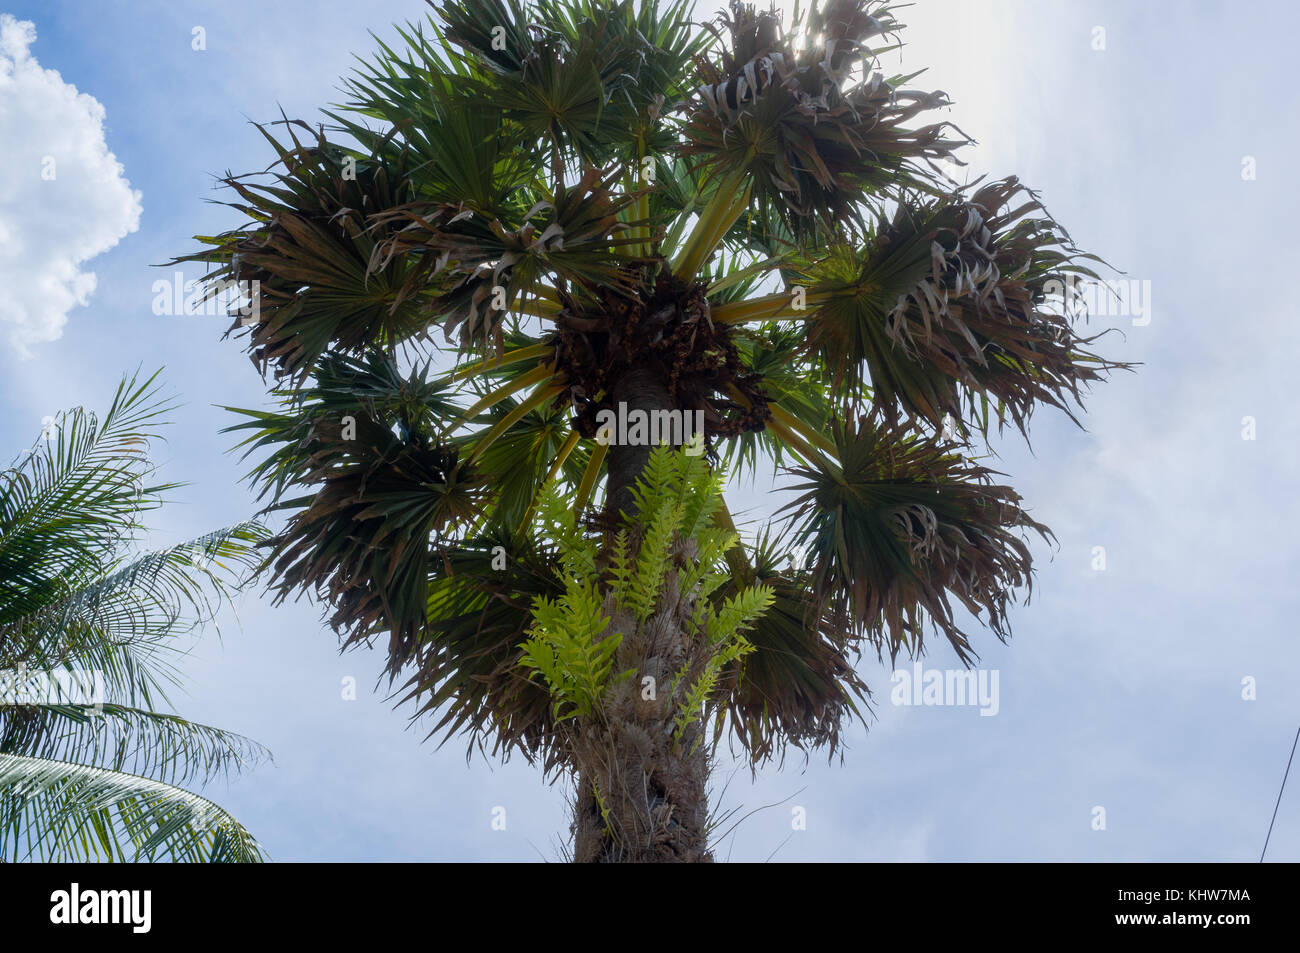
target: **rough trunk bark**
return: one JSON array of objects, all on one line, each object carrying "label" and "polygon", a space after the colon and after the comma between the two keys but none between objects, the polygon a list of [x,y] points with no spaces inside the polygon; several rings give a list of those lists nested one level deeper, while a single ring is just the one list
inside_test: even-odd
[{"label": "rough trunk bark", "polygon": [[[692,600],[678,598],[675,578],[668,578],[658,611],[634,638],[626,635],[616,656],[615,672],[633,668],[636,677],[612,687],[606,702],[610,731],[601,738],[592,738],[576,752],[577,790],[574,825],[576,862],[712,862],[707,845],[707,805],[708,751],[697,722],[681,737],[674,737],[675,706],[668,696],[669,681],[697,658],[702,646],[692,645],[687,624]],[[652,446],[610,446],[608,496],[612,513],[634,509],[630,491],[653,450]],[[637,370],[623,377],[612,391],[616,411],[621,401],[630,411],[670,410],[670,397],[663,381],[649,371]],[[635,621],[614,613],[612,630],[627,633],[636,630]]]}]

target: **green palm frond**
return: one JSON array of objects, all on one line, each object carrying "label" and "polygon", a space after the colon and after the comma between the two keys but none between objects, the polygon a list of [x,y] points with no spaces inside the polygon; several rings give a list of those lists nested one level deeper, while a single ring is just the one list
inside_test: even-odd
[{"label": "green palm frond", "polygon": [[45,439],[0,476],[0,858],[46,860],[261,860],[261,850],[241,826],[211,802],[173,785],[206,780],[260,761],[266,751],[246,738],[154,709],[164,682],[176,682],[177,635],[212,620],[231,589],[257,562],[254,547],[268,535],[258,523],[246,522],[161,550],[138,552],[142,513],[157,507],[169,485],[153,484],[148,447],[171,404],[157,398],[156,374],[142,382],[138,374],[124,380],[103,420],[80,408],[58,416]]},{"label": "green palm frond", "polygon": [[206,287],[211,295],[229,281],[247,289],[258,305],[256,316],[240,316],[228,333],[247,331],[249,354],[261,369],[301,379],[327,347],[358,355],[374,342],[390,348],[423,332],[423,310],[429,305],[406,289],[412,262],[376,254],[387,233],[373,226],[372,217],[411,200],[409,155],[392,147],[359,154],[329,142],[321,130],[304,144],[294,130],[295,125],[312,132],[305,123],[284,122],[292,145],[281,144],[262,125],[257,127],[276,152],[279,169],[272,184],[223,179],[242,201],[227,203],[251,219],[251,225],[204,241],[210,247],[172,262],[198,261],[211,266]]},{"label": "green palm frond", "polygon": [[184,719],[178,715],[110,703],[95,705],[39,704],[6,706],[0,722],[0,753],[79,763],[142,776],[177,785],[208,782],[251,767],[271,757],[268,749],[242,735]]},{"label": "green palm frond", "polygon": [[[735,339],[741,362],[759,378],[759,387],[773,406],[794,416],[820,434],[826,431],[834,409],[827,398],[828,380],[817,362],[807,359],[805,334],[801,328],[768,324],[738,333]],[[780,467],[789,455],[789,448],[771,428],[742,433],[729,444],[724,460],[729,471],[756,473],[760,459],[770,460]]]},{"label": "green palm frond", "polygon": [[448,341],[459,328],[461,344],[466,348],[479,341],[493,342],[500,351],[507,311],[524,307],[524,300],[546,285],[558,282],[628,290],[633,279],[624,269],[631,257],[624,249],[638,240],[628,235],[631,226],[619,217],[634,202],[634,196],[613,194],[610,173],[588,166],[576,184],[542,192],[531,208],[509,219],[482,215],[459,207],[418,202],[374,216],[375,225],[393,231],[380,250],[385,260],[400,259],[416,262],[407,279],[405,294],[413,294],[437,281],[447,286],[429,306],[428,324],[441,326]]},{"label": "green palm frond", "polygon": [[310,483],[309,475],[323,463],[330,465],[342,459],[352,442],[344,437],[350,423],[359,429],[354,439],[379,436],[379,430],[395,431],[400,435],[433,435],[446,429],[463,411],[449,393],[444,379],[429,379],[429,366],[417,367],[405,376],[390,357],[374,351],[359,359],[330,354],[317,363],[311,386],[274,392],[281,402],[281,413],[226,407],[228,411],[248,419],[227,428],[222,432],[249,432],[235,449],[243,449],[245,458],[259,450],[271,450],[248,475],[277,508],[288,490]]},{"label": "green palm frond", "polygon": [[[252,473],[272,496],[269,508],[293,512],[283,530],[266,542],[271,579],[278,602],[302,590],[316,593],[336,608],[330,622],[352,642],[364,641],[379,629],[389,631],[396,672],[424,621],[431,537],[472,520],[486,494],[483,476],[460,457],[460,451],[442,436],[450,415],[460,409],[448,401],[438,383],[427,384],[418,373],[402,378],[390,358],[372,354],[367,362],[332,357],[319,364],[317,385],[285,397],[290,401],[287,413],[236,411],[250,419],[226,429],[253,431],[241,446],[275,449]],[[300,492],[307,495],[286,499],[283,494]]]},{"label": "green palm frond", "polygon": [[542,551],[530,534],[498,529],[441,551],[437,572],[428,589],[428,622],[411,665],[411,674],[402,699],[414,704],[413,717],[437,713],[440,717],[428,734],[443,734],[444,741],[464,731],[470,738],[471,750],[475,745],[500,756],[516,750],[528,758],[541,757],[548,770],[555,766],[559,753],[551,743],[554,726],[551,701],[544,688],[520,674],[519,659],[532,622],[532,608],[537,598],[556,598],[564,589],[551,551]]},{"label": "green palm frond", "polygon": [[[548,478],[555,476],[575,487],[580,474],[574,461],[565,469],[552,473],[552,467],[570,433],[568,416],[564,410],[556,410],[549,402],[523,416],[507,429],[477,459],[477,464],[493,487],[494,501],[488,515],[492,524],[504,527],[518,527],[526,523],[529,512]],[[512,401],[495,406],[489,420],[499,423],[519,406]]]},{"label": "green palm frond", "polygon": [[82,764],[0,753],[0,834],[11,860],[147,862],[162,858],[195,862],[259,862],[265,859],[262,848],[237,820],[213,802],[178,787],[148,778]]},{"label": "green palm frond", "polygon": [[98,549],[101,571],[104,575],[25,614],[0,623],[0,667],[65,668],[74,665],[99,672],[107,688],[119,697],[152,705],[155,695],[165,700],[162,682],[175,682],[171,645],[178,631],[189,630],[213,618],[226,591],[225,579],[238,579],[258,563],[253,546],[269,535],[259,523],[244,522],[168,548],[139,555],[123,563],[111,550]]},{"label": "green palm frond", "polygon": [[[729,665],[723,674],[726,726],[753,764],[784,756],[790,745],[808,752],[815,748],[838,749],[845,720],[855,717],[864,722],[871,692],[855,670],[860,641],[849,628],[837,624],[815,597],[812,572],[793,556],[792,526],[778,530],[770,524],[747,546],[733,548],[726,554],[730,575],[713,596],[714,600],[732,597],[745,586],[760,584],[772,593],[772,604],[754,623],[746,638],[754,650],[742,661]],[[734,534],[730,515],[723,509],[714,519]]]},{"label": "green palm frond", "polygon": [[104,419],[80,408],[57,415],[34,445],[0,474],[0,625],[31,614],[89,583],[101,570],[103,553],[136,539],[142,514],[161,505],[161,496],[175,485],[148,483],[155,471],[144,452],[149,439],[157,437],[171,403],[158,397],[157,374],[141,381],[138,373],[122,382]]},{"label": "green palm frond", "polygon": [[497,0],[462,0],[438,7],[447,24],[446,36],[483,77],[474,92],[478,99],[499,105],[512,123],[549,155],[574,156],[581,163],[597,166],[654,155],[670,142],[659,121],[673,104],[687,96],[691,62],[709,45],[710,38],[692,26],[688,1],[667,2],[570,3],[539,0],[534,11],[524,4]]},{"label": "green palm frond", "polygon": [[430,570],[430,539],[455,523],[471,520],[483,495],[482,482],[460,459],[456,450],[417,435],[405,439],[374,425],[360,427],[354,448],[344,449],[336,466],[333,448],[318,453],[299,483],[317,489],[305,508],[294,512],[284,529],[268,542],[273,548],[277,603],[300,590],[315,591],[336,609],[330,622],[352,641],[362,641],[381,629],[390,633],[394,671],[406,653],[406,647],[424,625],[427,583]]},{"label": "green palm frond", "polygon": [[[413,200],[461,207],[487,218],[510,218],[536,201],[535,190],[546,180],[538,173],[543,157],[514,124],[506,124],[500,106],[475,94],[481,77],[447,42],[436,25],[430,21],[431,40],[420,26],[398,31],[407,44],[401,53],[384,46],[382,55],[356,72],[344,85],[353,98],[340,112],[329,112],[341,130],[376,153],[397,150],[407,156],[415,176]],[[369,123],[355,121],[356,117],[381,121],[386,128],[378,134]]]}]

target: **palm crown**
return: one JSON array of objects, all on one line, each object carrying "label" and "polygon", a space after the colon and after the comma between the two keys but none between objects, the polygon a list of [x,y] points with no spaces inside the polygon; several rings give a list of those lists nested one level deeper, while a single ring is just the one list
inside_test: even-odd
[{"label": "palm crown", "polygon": [[1045,402],[1073,414],[1083,387],[1111,368],[1076,332],[1072,291],[1091,263],[1016,178],[955,188],[941,171],[967,137],[929,116],[948,100],[881,71],[879,55],[899,45],[891,8],[871,0],[827,0],[795,15],[788,30],[777,15],[739,4],[710,24],[693,25],[687,2],[456,0],[358,70],[326,129],[288,122],[267,137],[279,160],[270,182],[226,178],[247,223],[186,258],[215,266],[214,279],[259,282],[260,318],[243,332],[252,360],[278,378],[279,411],[244,411],[249,451],[266,451],[253,476],[288,517],[268,560],[280,598],[305,588],[323,595],[348,645],[387,634],[390,667],[420,711],[440,713],[439,729],[574,769],[573,744],[551,683],[529,665],[526,643],[540,623],[535,608],[563,597],[571,576],[542,503],[558,492],[587,534],[645,536],[631,519],[645,496],[649,448],[610,444],[599,414],[622,406],[703,414],[706,458],[716,473],[774,466],[798,494],[755,539],[739,539],[724,501],[707,508],[728,571],[706,597],[720,607],[762,588],[762,611],[745,618],[745,651],[728,654],[702,702],[757,761],[794,746],[837,746],[844,717],[860,711],[867,689],[852,667],[860,650],[921,652],[927,628],[942,635],[966,662],[973,654],[953,602],[1006,637],[1008,599],[1031,578],[1025,531],[1049,532],[1024,512],[1018,495],[962,452],[1008,422],[1023,433],[1033,408]]}]

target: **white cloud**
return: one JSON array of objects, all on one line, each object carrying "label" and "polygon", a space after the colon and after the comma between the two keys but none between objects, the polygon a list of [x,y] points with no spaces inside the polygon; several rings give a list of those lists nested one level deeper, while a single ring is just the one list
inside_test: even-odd
[{"label": "white cloud", "polygon": [[105,110],[97,100],[63,81],[58,71],[43,69],[28,50],[36,38],[34,24],[5,15],[0,16],[0,168],[0,288],[0,324],[13,347],[25,357],[31,344],[59,339],[71,309],[86,305],[97,284],[95,273],[81,270],[85,262],[110,249],[139,226],[141,196],[126,180],[123,167],[107,148],[104,131]]}]

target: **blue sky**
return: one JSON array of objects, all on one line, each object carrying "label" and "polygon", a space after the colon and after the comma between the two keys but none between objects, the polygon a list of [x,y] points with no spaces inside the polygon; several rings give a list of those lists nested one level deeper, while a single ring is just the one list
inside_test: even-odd
[{"label": "blue sky", "polygon": [[[868,657],[860,667],[877,696],[870,730],[854,727],[842,762],[817,756],[750,774],[724,757],[716,772],[723,808],[757,809],[719,849],[735,860],[1128,860],[1257,859],[1300,712],[1297,571],[1298,420],[1289,385],[1300,341],[1289,291],[1296,194],[1284,173],[1297,150],[1290,49],[1300,17],[1289,2],[1087,2],[1057,0],[922,0],[899,15],[908,26],[899,71],[930,68],[915,84],[950,94],[950,118],[980,143],[967,155],[974,175],[1015,173],[1037,190],[1077,241],[1150,289],[1149,324],[1124,315],[1094,318],[1108,356],[1144,365],[1093,390],[1083,432],[1047,409],[1034,418],[1032,451],[1011,435],[996,444],[1003,470],[1060,543],[1038,546],[1034,600],[1013,613],[1015,637],[1006,647],[980,632],[981,667],[999,671],[1000,709],[992,718],[971,707],[903,707],[890,704],[890,667]],[[0,80],[0,266],[0,437],[12,453],[31,442],[45,417],[76,403],[102,409],[124,370],[159,367],[184,405],[158,454],[168,478],[190,482],[154,521],[159,545],[248,517],[256,509],[217,405],[260,406],[264,385],[217,318],[154,316],[150,306],[159,264],[235,221],[214,199],[213,175],[264,168],[269,158],[249,119],[307,118],[339,98],[338,79],[398,21],[425,16],[423,2],[42,3],[0,2],[0,12],[34,25],[34,43],[12,25]],[[522,762],[468,761],[458,740],[439,749],[372,687],[382,664],[376,652],[342,655],[308,602],[278,607],[249,594],[216,636],[200,639],[187,663],[188,693],[174,696],[181,713],[250,735],[274,750],[276,762],[207,792],[239,816],[278,860],[553,860],[566,822],[565,791]],[[1300,779],[1293,778],[1271,839],[1270,859],[1300,860]],[[39,158],[82,142],[89,180],[61,166],[56,189],[39,178]],[[771,508],[767,485],[740,490],[740,506]],[[951,669],[957,660],[936,647],[923,664]],[[345,675],[362,687],[356,702],[340,698]],[[205,27],[207,50],[191,50],[192,27]],[[791,830],[791,807],[805,809],[807,830]],[[506,808],[506,830],[491,827],[495,806]],[[1241,698],[1245,677],[1256,680],[1256,700]],[[1096,806],[1105,807],[1106,830],[1092,829]],[[1242,439],[1244,417],[1254,418],[1255,440]],[[1106,569],[1093,569],[1096,546],[1105,547]],[[121,171],[96,146],[101,135]],[[42,280],[56,292],[28,294]]]}]

